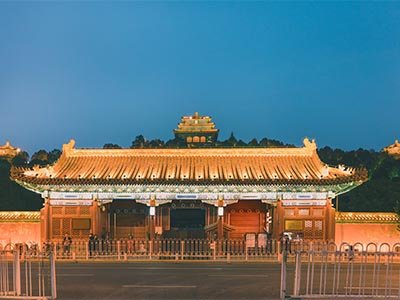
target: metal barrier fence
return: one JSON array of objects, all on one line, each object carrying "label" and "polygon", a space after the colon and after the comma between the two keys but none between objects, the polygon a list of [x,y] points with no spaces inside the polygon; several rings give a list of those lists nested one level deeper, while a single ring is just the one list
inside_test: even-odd
[{"label": "metal barrier fence", "polygon": [[0,299],[28,299],[56,299],[57,295],[56,288],[55,262],[53,253],[48,253],[25,251],[21,252],[18,247],[15,249],[0,250]]},{"label": "metal barrier fence", "polygon": [[392,246],[386,243],[378,245],[372,242],[365,246],[361,243],[351,244],[343,243],[338,246],[333,243],[308,244],[304,245],[294,243],[283,248],[281,275],[281,300],[289,295],[301,298],[316,298],[320,299],[341,297],[346,298],[395,298],[400,299],[400,243]]},{"label": "metal barrier fence", "polygon": [[42,251],[46,252],[53,251],[56,260],[161,260],[241,260],[245,261],[258,260],[277,260],[279,244],[276,240],[268,240],[262,245],[250,244],[243,240],[218,240],[196,239],[168,239],[142,240],[108,240],[86,241],[88,240],[74,241],[68,245],[61,242],[56,242],[44,244],[40,247],[37,245],[20,245],[21,251],[27,251],[34,254]]},{"label": "metal barrier fence", "polygon": [[163,260],[243,260],[272,259],[276,258],[277,248],[276,241],[269,241],[266,245],[249,247],[244,240],[218,240],[218,241],[198,239],[162,239],[158,240],[106,240],[93,242],[83,241],[78,241],[74,242],[69,246],[62,245],[62,243],[55,243],[52,247],[56,254],[57,259],[102,259],[125,260],[150,260],[154,259]]}]

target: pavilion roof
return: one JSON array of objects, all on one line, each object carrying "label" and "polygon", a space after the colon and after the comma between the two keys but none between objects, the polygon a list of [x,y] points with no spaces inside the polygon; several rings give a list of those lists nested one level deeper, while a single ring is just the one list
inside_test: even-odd
[{"label": "pavilion roof", "polygon": [[12,158],[16,156],[21,151],[20,149],[15,147],[11,145],[9,141],[8,142],[7,140],[5,145],[0,145],[0,157]]},{"label": "pavilion roof", "polygon": [[385,148],[384,147],[384,151],[388,153],[390,155],[396,158],[400,159],[400,142],[397,140],[395,140],[395,143]]},{"label": "pavilion roof", "polygon": [[209,116],[200,116],[197,112],[193,114],[195,115],[189,116],[183,116],[180,123],[178,125],[177,129],[173,129],[175,133],[191,133],[193,132],[198,133],[202,132],[207,133],[216,133],[220,130],[216,129],[215,124]]},{"label": "pavilion roof", "polygon": [[359,184],[367,180],[367,171],[363,169],[356,169],[342,166],[336,167],[329,167],[319,159],[315,142],[305,139],[303,148],[228,148],[174,149],[76,149],[73,140],[63,146],[63,152],[60,158],[54,165],[45,167],[36,167],[29,169],[13,168],[11,177],[18,182],[33,185],[52,186],[105,185],[164,184],[186,185],[190,184],[203,185],[229,184],[264,185],[329,185],[347,183],[355,183]]}]

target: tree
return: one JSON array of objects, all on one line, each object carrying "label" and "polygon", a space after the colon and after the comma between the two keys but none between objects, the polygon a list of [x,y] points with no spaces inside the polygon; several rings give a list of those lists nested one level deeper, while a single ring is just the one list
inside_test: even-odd
[{"label": "tree", "polygon": [[159,139],[153,139],[155,140],[151,140],[148,144],[149,147],[152,148],[164,148],[164,141],[163,141]]},{"label": "tree", "polygon": [[186,146],[186,143],[182,140],[178,138],[173,138],[175,139],[171,139],[166,142],[165,145],[166,148],[181,148]]},{"label": "tree", "polygon": [[10,172],[11,164],[6,160],[0,158],[0,210],[14,210],[18,211],[23,210],[38,210],[43,207],[43,200],[40,195],[25,189],[15,182],[10,179]]},{"label": "tree", "polygon": [[58,160],[62,153],[59,149],[54,149],[48,153],[48,162],[49,164],[53,164]]},{"label": "tree", "polygon": [[236,143],[235,147],[246,147],[249,145],[247,144],[242,140],[241,139]]},{"label": "tree", "polygon": [[103,149],[122,149],[122,147],[116,144],[108,143],[107,143],[103,145]]},{"label": "tree", "polygon": [[262,147],[294,147],[293,145],[285,144],[283,142],[276,140],[265,138],[264,138],[260,141],[259,145]]},{"label": "tree", "polygon": [[148,143],[144,137],[143,135],[138,135],[132,143],[131,148],[146,148]]},{"label": "tree", "polygon": [[25,151],[21,151],[13,158],[11,164],[14,166],[26,166],[28,164],[29,160],[29,154]]},{"label": "tree", "polygon": [[400,231],[400,200],[398,199],[397,198],[396,203],[394,209],[394,210],[396,214],[398,219],[397,226],[397,230]]},{"label": "tree", "polygon": [[44,151],[43,149],[36,152],[32,155],[30,165],[44,165],[48,164],[48,154],[45,149]]},{"label": "tree", "polygon": [[249,147],[258,147],[259,145],[259,144],[256,138],[253,138],[248,144]]},{"label": "tree", "polygon": [[235,137],[233,132],[231,132],[231,134],[229,138],[221,143],[222,146],[225,147],[235,147],[238,141],[237,141],[236,137]]}]

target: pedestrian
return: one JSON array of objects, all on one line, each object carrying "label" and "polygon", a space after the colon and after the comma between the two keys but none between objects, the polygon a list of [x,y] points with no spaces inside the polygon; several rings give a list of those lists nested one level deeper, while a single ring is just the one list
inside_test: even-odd
[{"label": "pedestrian", "polygon": [[109,254],[110,253],[112,249],[111,248],[111,236],[110,232],[107,232],[106,235],[104,243],[105,243],[105,250],[106,254]]},{"label": "pedestrian", "polygon": [[348,257],[349,261],[353,261],[355,254],[354,248],[353,245],[349,245],[348,253]]},{"label": "pedestrian", "polygon": [[95,244],[94,237],[93,233],[90,233],[89,238],[88,244],[89,252],[89,257],[92,257],[93,256]]},{"label": "pedestrian", "polygon": [[131,254],[133,253],[133,235],[131,234],[129,234],[128,239],[128,253]]},{"label": "pedestrian", "polygon": [[106,242],[108,234],[104,229],[103,232],[102,232],[100,241],[99,241],[101,249],[101,251],[103,254],[105,250],[106,252]]},{"label": "pedestrian", "polygon": [[99,251],[99,240],[97,234],[95,234],[93,239],[94,243],[94,254],[97,255],[98,255]]},{"label": "pedestrian", "polygon": [[63,239],[63,254],[69,256],[70,254],[71,247],[72,243],[72,238],[66,233]]}]

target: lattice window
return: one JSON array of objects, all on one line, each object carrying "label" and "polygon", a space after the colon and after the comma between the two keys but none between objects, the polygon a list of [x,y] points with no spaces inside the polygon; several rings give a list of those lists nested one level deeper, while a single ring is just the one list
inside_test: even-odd
[{"label": "lattice window", "polygon": [[61,215],[63,212],[63,207],[52,207],[52,214],[55,215]]},{"label": "lattice window", "polygon": [[73,215],[77,214],[77,207],[65,207],[65,214],[68,215]]},{"label": "lattice window", "polygon": [[320,230],[321,232],[323,228],[323,224],[322,220],[319,220],[315,221],[315,230]]},{"label": "lattice window", "polygon": [[305,223],[305,228],[308,229],[312,229],[312,221],[310,220],[306,220]]},{"label": "lattice window", "polygon": [[61,235],[61,219],[57,218],[53,218],[52,221],[52,233],[54,237],[60,237]]},{"label": "lattice window", "polygon": [[89,215],[90,213],[90,206],[81,206],[80,209],[80,214],[83,215]]},{"label": "lattice window", "polygon": [[85,238],[84,239],[88,237],[90,233],[90,230],[83,230],[73,229],[72,231],[72,235],[71,235],[73,239],[81,238]]},{"label": "lattice window", "polygon": [[285,209],[285,216],[294,216],[295,214],[295,209]]},{"label": "lattice window", "polygon": [[314,223],[315,234],[315,238],[322,238],[323,236],[323,221],[321,220],[316,220]]},{"label": "lattice window", "polygon": [[315,216],[319,217],[323,216],[323,209],[315,209],[314,207],[313,212],[313,216]]},{"label": "lattice window", "polygon": [[308,216],[309,214],[309,209],[299,209],[298,212],[299,215],[302,216]]},{"label": "lattice window", "polygon": [[312,223],[314,223],[310,220],[306,220],[304,223],[304,237],[307,238],[313,238],[313,228]]},{"label": "lattice window", "polygon": [[71,235],[72,228],[71,227],[71,218],[64,218],[62,224],[62,235],[65,236],[63,235],[67,234]]}]

